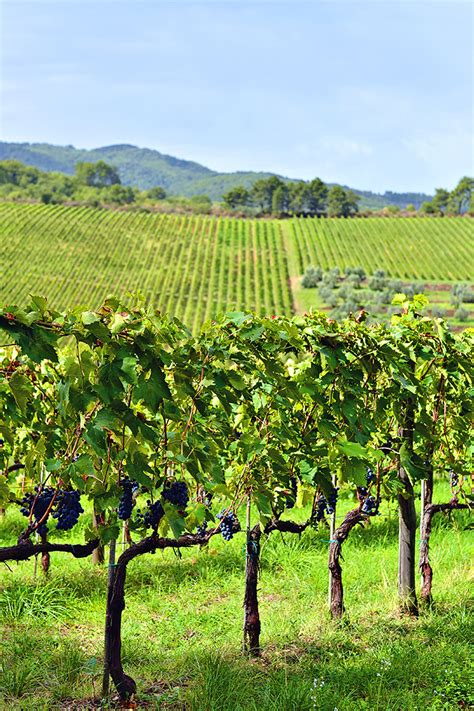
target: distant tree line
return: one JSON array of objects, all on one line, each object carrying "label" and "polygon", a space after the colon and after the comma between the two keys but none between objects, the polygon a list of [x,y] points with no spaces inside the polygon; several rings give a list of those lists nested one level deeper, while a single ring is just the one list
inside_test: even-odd
[{"label": "distant tree line", "polygon": [[250,208],[255,208],[259,213],[282,217],[290,215],[301,216],[320,216],[349,217],[357,213],[359,197],[352,190],[347,190],[337,185],[330,188],[319,178],[307,182],[301,181],[288,183],[275,176],[264,179],[258,179],[250,189],[240,186],[235,187],[223,195],[223,202],[226,207],[232,210]]},{"label": "distant tree line", "polygon": [[417,212],[415,205],[409,205],[402,211],[397,205],[389,205],[381,211],[365,210],[360,214],[358,204],[360,197],[353,191],[338,185],[330,187],[319,178],[307,182],[299,181],[286,182],[276,176],[259,179],[249,188],[238,186],[226,191],[221,204],[215,206],[208,195],[197,195],[190,197],[168,195],[163,187],[157,186],[144,190],[122,184],[118,169],[102,160],[95,162],[77,162],[73,176],[58,172],[46,172],[15,160],[0,161],[0,199],[40,201],[47,204],[74,203],[97,207],[128,207],[132,209],[152,209],[164,212],[183,212],[201,214],[220,213],[228,211],[250,216],[272,216],[280,218],[292,216],[328,217],[349,217],[359,214],[363,216],[380,215],[474,215],[474,178],[463,177],[451,192],[441,188],[437,189],[433,199],[424,203]]},{"label": "distant tree line", "polygon": [[467,213],[474,214],[474,179],[465,175],[451,192],[443,188],[436,188],[435,195],[431,201],[424,202],[421,207],[421,211],[426,214],[437,215],[461,215]]}]

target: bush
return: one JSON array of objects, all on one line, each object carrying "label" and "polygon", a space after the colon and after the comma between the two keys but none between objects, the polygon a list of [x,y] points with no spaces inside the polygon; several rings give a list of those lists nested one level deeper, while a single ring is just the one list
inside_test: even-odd
[{"label": "bush", "polygon": [[375,291],[381,291],[387,287],[388,281],[385,277],[385,272],[382,270],[377,270],[374,274],[369,280],[368,284],[368,288]]},{"label": "bush", "polygon": [[322,279],[323,273],[320,267],[315,268],[311,266],[307,268],[302,280],[301,284],[303,288],[314,288],[318,286]]},{"label": "bush", "polygon": [[359,280],[364,280],[366,277],[365,270],[361,267],[347,267],[345,270],[345,275],[347,276],[356,275],[361,279]]},{"label": "bush", "polygon": [[346,283],[352,287],[352,288],[359,289],[361,285],[361,278],[358,274],[354,273],[351,274],[346,277]]},{"label": "bush", "polygon": [[[324,286],[320,286],[318,290],[318,294],[322,301],[327,304],[331,300],[333,299],[335,295],[332,288],[328,286],[322,285]],[[336,295],[336,299],[337,301],[337,297]]]},{"label": "bush", "polygon": [[454,284],[451,290],[451,303],[456,306],[458,306],[462,303],[474,303],[474,292],[470,289],[469,285],[462,283],[457,283],[459,284]]},{"label": "bush", "polygon": [[462,322],[466,321],[469,317],[469,313],[466,309],[460,308],[459,308],[455,311],[454,315],[455,319],[456,319]]}]

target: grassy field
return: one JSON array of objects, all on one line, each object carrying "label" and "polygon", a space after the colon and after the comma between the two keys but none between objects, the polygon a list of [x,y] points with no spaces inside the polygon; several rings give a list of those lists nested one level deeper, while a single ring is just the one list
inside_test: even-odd
[{"label": "grassy field", "polygon": [[[140,708],[198,711],[324,711],[446,709],[471,708],[474,701],[469,666],[469,647],[473,632],[469,604],[468,566],[473,549],[466,530],[467,514],[458,511],[450,521],[438,515],[432,538],[435,608],[422,614],[418,620],[401,619],[396,612],[397,527],[396,510],[385,507],[383,514],[365,528],[354,531],[344,549],[343,565],[348,616],[339,624],[329,620],[327,610],[327,529],[308,531],[302,536],[273,534],[263,546],[260,591],[263,657],[252,662],[241,655],[243,572],[242,533],[227,544],[215,538],[205,550],[184,552],[180,559],[171,552],[138,558],[129,567],[123,631],[125,668],[138,682]],[[34,561],[0,568],[0,616],[2,643],[0,647],[0,708],[15,710],[91,709],[100,686],[106,569],[94,568],[89,561],[75,561],[54,553],[49,580],[33,577]],[[13,511],[0,524],[1,545],[14,540],[25,520]],[[346,499],[340,509],[352,506]],[[447,500],[447,489],[440,496]]]},{"label": "grassy field", "polygon": [[448,296],[451,282],[468,280],[474,271],[474,221],[462,218],[437,218],[415,219],[381,218],[343,220],[331,219],[252,220],[126,212],[79,207],[0,203],[0,259],[3,269],[0,284],[0,300],[5,303],[24,303],[30,293],[45,295],[56,308],[80,304],[95,307],[110,293],[122,295],[139,290],[151,304],[182,319],[194,330],[206,320],[224,311],[249,309],[261,314],[290,314],[321,305],[315,290],[302,292],[299,279],[307,266],[335,267],[362,266],[369,274],[381,267],[392,278],[429,282],[434,300]]}]

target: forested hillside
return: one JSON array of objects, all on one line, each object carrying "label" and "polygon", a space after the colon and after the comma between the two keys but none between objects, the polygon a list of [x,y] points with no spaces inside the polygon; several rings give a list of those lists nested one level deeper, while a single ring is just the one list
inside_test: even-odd
[{"label": "forested hillside", "polygon": [[[269,172],[242,171],[230,173],[220,173],[194,162],[183,160],[163,154],[155,150],[128,145],[119,145],[103,147],[91,150],[78,149],[73,146],[57,146],[45,143],[14,143],[0,142],[0,160],[14,159],[46,171],[56,171],[73,174],[77,162],[103,160],[116,166],[123,184],[136,186],[142,189],[147,189],[158,185],[162,186],[171,194],[188,196],[205,194],[214,200],[220,200],[225,192],[236,186],[251,187],[255,181],[272,176]],[[353,188],[356,193],[361,196],[360,207],[375,209],[382,208],[390,204],[402,207],[412,204],[417,208],[425,201],[430,199],[429,195],[418,193],[386,193],[382,195],[368,191],[363,191]],[[315,175],[319,172],[316,164]]]}]

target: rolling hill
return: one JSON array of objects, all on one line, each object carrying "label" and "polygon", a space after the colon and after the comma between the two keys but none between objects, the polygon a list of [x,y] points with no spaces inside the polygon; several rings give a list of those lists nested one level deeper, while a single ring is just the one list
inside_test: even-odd
[{"label": "rolling hill", "polygon": [[[102,160],[117,166],[123,184],[136,186],[143,190],[159,185],[165,188],[169,194],[188,196],[206,194],[214,200],[219,200],[226,191],[238,185],[249,187],[258,179],[270,177],[271,173],[246,171],[229,173],[220,173],[194,162],[180,159],[163,154],[156,150],[123,144],[104,147],[89,150],[76,148],[72,145],[64,146],[57,146],[45,143],[16,143],[0,142],[0,160],[14,159],[46,171],[56,171],[73,174],[77,162]],[[381,194],[353,189],[361,197],[360,208],[380,209],[389,204],[397,205],[402,208],[411,203],[417,207],[432,197],[421,193],[389,193]],[[315,166],[315,177],[319,174]]]},{"label": "rolling hill", "polygon": [[0,302],[26,304],[29,294],[43,295],[56,309],[82,304],[96,308],[108,294],[126,296],[130,292],[140,292],[150,304],[181,319],[195,331],[204,321],[226,311],[251,309],[259,314],[291,315],[312,307],[323,308],[318,289],[301,289],[301,276],[308,266],[317,265],[324,269],[362,266],[369,275],[382,268],[390,278],[427,283],[427,290],[435,304],[443,294],[444,308],[449,308],[450,282],[470,279],[474,257],[473,222],[464,218],[429,218],[419,219],[385,218],[262,220],[137,212],[56,205],[4,203],[0,204],[0,262],[3,268],[0,283]]}]

